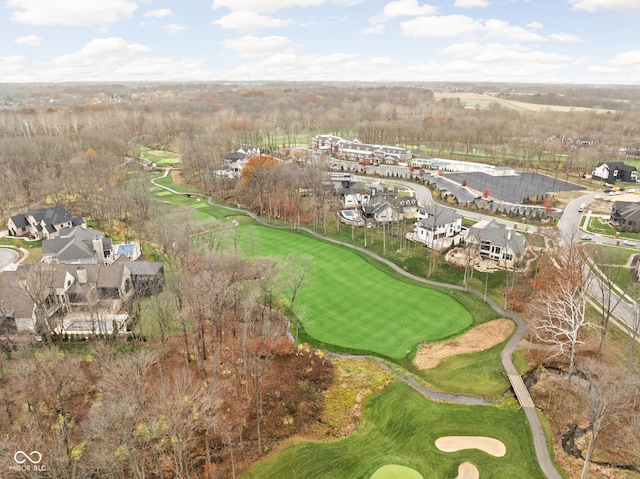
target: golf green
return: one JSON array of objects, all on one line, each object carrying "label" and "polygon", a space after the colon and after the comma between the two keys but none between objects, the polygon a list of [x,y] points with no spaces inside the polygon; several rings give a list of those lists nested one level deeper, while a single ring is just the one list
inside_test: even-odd
[{"label": "golf green", "polygon": [[[369,479],[385,465],[402,465],[415,471],[425,478],[454,479],[461,463],[470,462],[476,466],[482,479],[541,479],[545,477],[538,465],[528,422],[522,409],[463,405],[431,401],[401,381],[397,381],[367,400],[363,409],[363,420],[358,430],[345,438],[327,442],[292,441],[284,449],[260,461],[243,475],[241,479],[286,479],[303,478],[326,479]],[[506,454],[498,458],[479,449],[468,449],[452,452],[441,451],[434,444],[439,437],[452,436],[477,436],[490,435],[505,444]]]},{"label": "golf green", "polygon": [[410,349],[421,342],[442,340],[457,335],[472,324],[473,318],[463,305],[445,293],[396,279],[373,266],[350,249],[311,238],[298,233],[257,226],[246,226],[239,231],[240,244],[247,257],[282,257],[289,254],[312,256],[314,261],[310,277],[310,283],[300,290],[294,308],[296,313],[304,312],[302,319],[306,332],[316,340],[345,349],[369,352],[396,359],[406,356]]},{"label": "golf green", "polygon": [[413,469],[405,466],[398,465],[392,464],[394,465],[386,465],[377,470],[371,477],[371,479],[424,479],[422,475]]}]

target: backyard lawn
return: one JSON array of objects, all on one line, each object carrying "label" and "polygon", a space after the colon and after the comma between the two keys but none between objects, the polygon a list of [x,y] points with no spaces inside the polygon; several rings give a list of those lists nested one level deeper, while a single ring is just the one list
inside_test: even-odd
[{"label": "backyard lawn", "polygon": [[[522,409],[448,404],[431,401],[401,382],[396,381],[366,402],[363,422],[358,430],[345,439],[317,443],[305,441],[294,442],[279,453],[263,460],[242,476],[243,479],[300,478],[371,479],[378,470],[389,464],[411,469],[426,479],[435,478],[450,479],[456,477],[459,465],[466,461],[472,462],[478,469],[482,479],[500,479],[507,478],[530,479],[544,477],[537,464],[529,428]],[[495,457],[476,449],[467,449],[456,452],[441,452],[434,444],[439,437],[452,436],[489,436],[504,442],[507,453],[502,457]],[[421,477],[414,474],[402,477]]]}]

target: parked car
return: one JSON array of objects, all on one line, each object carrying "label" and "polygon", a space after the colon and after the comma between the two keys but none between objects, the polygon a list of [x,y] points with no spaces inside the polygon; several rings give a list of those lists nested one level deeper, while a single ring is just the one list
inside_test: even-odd
[{"label": "parked car", "polygon": [[624,240],[623,242],[622,240],[622,245],[626,246],[635,247],[636,245],[636,243],[632,241],[628,240]]},{"label": "parked car", "polygon": [[581,239],[584,240],[591,240],[594,238],[591,235],[585,234],[581,236]]}]

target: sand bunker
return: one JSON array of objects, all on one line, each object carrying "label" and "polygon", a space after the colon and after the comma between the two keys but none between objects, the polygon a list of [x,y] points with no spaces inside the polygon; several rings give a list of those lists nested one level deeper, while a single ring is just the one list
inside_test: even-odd
[{"label": "sand bunker", "polygon": [[479,472],[477,468],[472,464],[468,462],[463,462],[465,463],[460,464],[458,470],[458,474],[455,479],[479,479]]},{"label": "sand bunker", "polygon": [[481,436],[445,436],[437,439],[435,442],[436,447],[443,452],[455,452],[467,449],[478,449],[491,455],[497,457],[503,457],[506,453],[506,448],[503,442],[493,438]]},{"label": "sand bunker", "polygon": [[414,361],[417,367],[421,369],[427,369],[436,367],[441,361],[449,357],[461,354],[479,352],[489,348],[505,340],[511,333],[514,327],[514,323],[508,319],[498,319],[480,325],[472,329],[463,335],[447,341],[427,344],[420,348],[416,355]]}]

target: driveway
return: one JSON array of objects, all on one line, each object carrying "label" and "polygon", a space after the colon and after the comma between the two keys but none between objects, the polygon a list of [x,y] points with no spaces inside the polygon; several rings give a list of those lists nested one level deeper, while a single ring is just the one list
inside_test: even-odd
[{"label": "driveway", "polygon": [[3,270],[15,262],[18,258],[18,253],[12,249],[4,248],[0,248],[0,270]]}]

